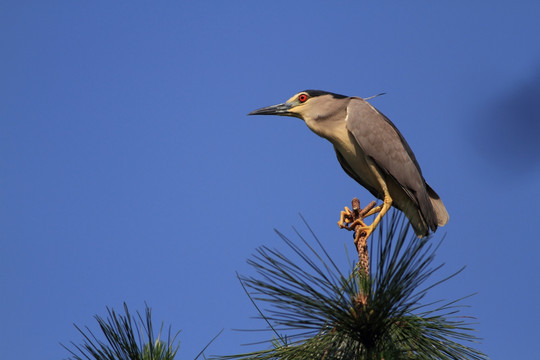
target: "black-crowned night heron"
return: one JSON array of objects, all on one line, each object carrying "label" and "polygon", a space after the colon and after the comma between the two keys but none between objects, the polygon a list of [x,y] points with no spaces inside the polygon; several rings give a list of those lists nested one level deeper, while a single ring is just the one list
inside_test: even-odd
[{"label": "black-crowned night heron", "polygon": [[346,173],[378,198],[383,200],[383,204],[377,208],[378,214],[372,224],[362,229],[369,236],[392,205],[404,212],[418,236],[425,236],[447,223],[449,217],[445,207],[438,195],[426,182],[414,154],[402,135],[389,119],[362,98],[345,96],[318,90],[306,90],[295,95],[284,103],[255,110],[248,115],[276,115],[297,117],[305,121],[308,127],[318,135],[330,141],[333,145],[339,162]]}]

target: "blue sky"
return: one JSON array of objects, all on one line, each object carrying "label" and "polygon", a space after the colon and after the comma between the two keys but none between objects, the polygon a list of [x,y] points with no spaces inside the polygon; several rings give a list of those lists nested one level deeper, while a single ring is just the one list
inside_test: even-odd
[{"label": "blue sky", "polygon": [[230,330],[234,328],[259,328],[264,325],[249,317],[257,315],[237,281],[235,273],[252,274],[245,261],[259,245],[284,248],[273,227],[294,238],[291,224],[307,234],[298,215],[300,211],[337,259],[352,247],[350,234],[336,228],[338,213],[356,195],[366,204],[372,197],[341,170],[330,144],[315,135],[297,118],[246,117],[251,110],[284,101],[300,90],[317,89],[365,97],[384,92],[388,93],[371,101],[394,122],[412,146],[426,178],[444,200],[450,214],[450,223],[436,233],[447,238],[437,254],[447,273],[466,265],[465,273],[433,292],[433,297],[450,299],[477,292],[468,302],[470,314],[478,316],[477,335],[485,339],[478,347],[494,359],[535,357],[540,317],[538,203],[540,199],[540,102],[540,3],[534,1],[410,2],[208,2],[114,3],[110,2],[30,1],[0,5],[1,84],[0,89],[0,301],[2,322],[0,340],[3,357],[24,359],[68,357],[58,342],[81,341],[72,323],[94,326],[93,314],[105,315],[105,306],[119,309],[125,300],[132,310],[143,310],[145,300],[153,309],[155,323],[162,320],[182,331],[180,357],[190,359],[223,327],[224,331],[207,353],[225,354],[248,350],[240,345],[257,336]]}]

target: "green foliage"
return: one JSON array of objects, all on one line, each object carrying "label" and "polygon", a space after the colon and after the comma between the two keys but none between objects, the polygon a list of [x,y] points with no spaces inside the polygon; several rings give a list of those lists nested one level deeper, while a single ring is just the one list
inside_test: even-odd
[{"label": "green foliage", "polygon": [[263,303],[267,307],[259,313],[275,336],[267,342],[269,349],[244,354],[229,356],[222,359],[426,359],[488,359],[481,352],[463,344],[477,341],[467,317],[459,315],[462,299],[421,304],[428,291],[459,273],[426,286],[426,281],[443,265],[433,266],[436,247],[432,238],[419,238],[408,235],[409,226],[395,210],[386,225],[381,224],[377,237],[371,244],[371,273],[369,277],[364,276],[354,267],[347,276],[343,274],[326,252],[316,237],[317,250],[298,234],[304,244],[300,247],[278,231],[278,234],[296,255],[294,260],[277,250],[261,247],[248,263],[256,269],[259,277],[239,277],[253,303]]},{"label": "green foliage", "polygon": [[82,329],[76,325],[77,330],[84,336],[84,342],[78,346],[72,342],[73,350],[63,345],[73,356],[68,359],[79,360],[87,359],[104,360],[173,360],[179,348],[178,332],[171,338],[170,328],[166,341],[161,340],[163,323],[156,339],[154,334],[151,317],[151,310],[146,306],[144,319],[138,311],[137,318],[133,318],[130,314],[127,306],[124,302],[125,315],[117,314],[114,309],[107,308],[108,316],[106,320],[95,314],[95,318],[106,340],[99,340],[88,327]]}]

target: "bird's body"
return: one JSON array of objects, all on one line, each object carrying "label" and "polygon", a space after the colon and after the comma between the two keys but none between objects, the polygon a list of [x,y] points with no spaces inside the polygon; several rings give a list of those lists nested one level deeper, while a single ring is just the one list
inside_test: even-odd
[{"label": "bird's body", "polygon": [[415,156],[406,141],[391,121],[362,98],[345,96],[316,90],[307,90],[294,96],[285,103],[255,111],[250,114],[271,114],[293,116],[303,119],[310,129],[333,144],[338,160],[345,172],[379,199],[383,199],[383,206],[370,232],[376,227],[381,218],[392,204],[405,213],[418,236],[425,236],[448,222],[448,214],[442,202],[438,196],[425,181]]}]

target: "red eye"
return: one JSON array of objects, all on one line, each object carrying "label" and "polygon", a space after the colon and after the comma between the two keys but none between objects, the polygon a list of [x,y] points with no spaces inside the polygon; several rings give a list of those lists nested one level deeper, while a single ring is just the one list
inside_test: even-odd
[{"label": "red eye", "polygon": [[309,97],[305,94],[301,94],[298,96],[298,100],[302,103],[304,103],[308,98]]}]

